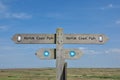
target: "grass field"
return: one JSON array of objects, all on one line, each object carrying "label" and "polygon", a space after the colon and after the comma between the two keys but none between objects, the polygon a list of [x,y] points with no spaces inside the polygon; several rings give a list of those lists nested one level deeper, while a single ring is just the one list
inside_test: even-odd
[{"label": "grass field", "polygon": [[[50,68],[48,69],[1,69],[0,72],[0,80],[56,80],[56,73],[55,69]],[[68,68],[67,71],[67,80],[120,80],[120,68],[116,69],[112,69],[108,68],[109,69],[103,69],[97,68],[99,69],[95,68],[97,69],[92,68],[90,69],[78,68],[72,69],[74,68]]]}]

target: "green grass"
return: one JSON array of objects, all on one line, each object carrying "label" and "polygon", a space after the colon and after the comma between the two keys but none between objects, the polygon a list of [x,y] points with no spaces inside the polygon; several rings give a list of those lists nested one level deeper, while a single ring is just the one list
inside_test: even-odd
[{"label": "green grass", "polygon": [[[51,69],[1,69],[0,72],[0,80],[56,80],[56,73],[55,69],[49,68]],[[119,67],[118,69],[99,69],[101,68],[95,69],[86,69],[80,68],[76,69],[70,68],[71,69],[67,69],[67,80],[120,80],[120,71]]]}]

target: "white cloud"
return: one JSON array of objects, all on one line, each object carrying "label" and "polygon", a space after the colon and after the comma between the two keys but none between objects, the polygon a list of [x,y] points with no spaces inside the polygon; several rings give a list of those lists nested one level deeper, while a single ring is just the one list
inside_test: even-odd
[{"label": "white cloud", "polygon": [[84,7],[78,8],[81,9],[85,10],[83,9],[88,10],[101,10],[114,9],[120,9],[120,5],[115,5],[111,3],[106,5],[100,6],[98,6],[94,7],[96,6],[92,7],[86,7],[86,8]]},{"label": "white cloud", "polygon": [[88,48],[83,47],[79,47],[80,50],[84,50]]},{"label": "white cloud", "polygon": [[7,8],[6,4],[5,6],[0,0],[0,13],[5,11]]},{"label": "white cloud", "polygon": [[[25,48],[20,47],[16,46],[18,47],[14,46],[6,45],[5,44],[1,46],[0,45],[0,49],[1,53],[3,51],[11,51],[9,52],[15,51],[19,51],[25,49]],[[4,40],[4,42],[5,42],[5,41]]]},{"label": "white cloud", "polygon": [[10,18],[21,19],[28,19],[32,17],[32,16],[26,13],[6,13],[5,16],[6,18]]},{"label": "white cloud", "polygon": [[108,9],[110,9],[117,8],[115,9],[120,8],[120,5],[118,5],[108,4],[108,5],[101,8],[103,10]]},{"label": "white cloud", "polygon": [[120,48],[112,48],[114,49],[109,49],[104,52],[107,53],[111,53],[115,54],[116,53],[120,53]]},{"label": "white cloud", "polygon": [[2,45],[1,50],[6,50],[4,51],[9,50],[15,50],[14,47],[10,46],[3,46]]},{"label": "white cloud", "polygon": [[118,20],[114,23],[119,24],[120,24],[120,20]]},{"label": "white cloud", "polygon": [[1,26],[0,27],[0,31],[4,31],[8,30],[9,27],[4,25],[3,25]]},{"label": "white cloud", "polygon": [[62,19],[64,18],[64,15],[60,13],[49,13],[44,16],[47,16],[49,18]]},{"label": "white cloud", "polygon": [[16,12],[11,12],[11,10],[6,6],[8,5],[3,4],[0,0],[0,18],[4,18],[9,19],[7,18],[14,19],[27,19],[32,18],[32,15],[30,15],[24,12],[18,12],[20,13]]},{"label": "white cloud", "polygon": [[120,9],[120,5],[115,5],[111,3],[110,4],[103,6],[98,6],[100,7],[96,6],[98,7],[94,7],[82,8],[78,8],[81,9],[86,9],[97,10],[101,10],[114,9]]},{"label": "white cloud", "polygon": [[27,19],[25,18],[31,18],[32,16],[25,13],[15,13],[11,15],[13,16],[12,17],[20,19],[25,19],[23,18]]},{"label": "white cloud", "polygon": [[120,53],[120,48],[114,48],[105,50],[99,51],[98,49],[98,51],[91,49],[90,49],[83,47],[78,48],[83,51],[83,54],[92,54],[90,55],[97,54],[113,54],[118,53],[116,54]]},{"label": "white cloud", "polygon": [[93,50],[94,49],[90,49],[83,47],[78,48],[83,51],[83,54],[100,54],[104,52]]},{"label": "white cloud", "polygon": [[108,4],[107,8],[113,8],[113,4]]}]

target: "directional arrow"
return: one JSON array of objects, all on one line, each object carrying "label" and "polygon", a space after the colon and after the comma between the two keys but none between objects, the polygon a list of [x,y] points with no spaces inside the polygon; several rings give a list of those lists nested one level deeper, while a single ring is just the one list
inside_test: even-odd
[{"label": "directional arrow", "polygon": [[53,49],[45,48],[47,49],[44,48],[42,48],[38,50],[35,55],[36,55],[41,59],[56,59],[56,56],[55,51],[57,50]]},{"label": "directional arrow", "polygon": [[103,44],[108,41],[108,37],[107,37],[103,34],[64,34],[64,44]]},{"label": "directional arrow", "polygon": [[[108,37],[102,34],[64,34],[63,37],[63,44],[103,44],[108,41]],[[20,44],[55,44],[56,38],[55,34],[15,34],[12,39],[15,43]]]},{"label": "directional arrow", "polygon": [[53,34],[15,34],[12,39],[15,43],[20,44],[51,44],[55,43],[55,35]]},{"label": "directional arrow", "polygon": [[63,49],[63,51],[65,59],[79,59],[82,55],[83,54],[81,50],[79,49]]},{"label": "directional arrow", "polygon": [[[46,48],[47,49],[41,48],[43,49],[39,49],[36,53],[37,56],[41,59],[56,59],[56,49],[52,49]],[[81,49],[62,49],[63,54],[65,59],[79,59],[82,55],[82,51],[79,50]]]}]

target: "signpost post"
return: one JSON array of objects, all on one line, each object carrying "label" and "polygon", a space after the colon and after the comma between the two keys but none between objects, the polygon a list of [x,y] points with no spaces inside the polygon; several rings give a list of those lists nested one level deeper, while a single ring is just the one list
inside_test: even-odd
[{"label": "signpost post", "polygon": [[12,39],[16,44],[56,44],[56,49],[51,49],[47,48],[45,49],[41,49],[36,52],[36,55],[41,59],[56,59],[56,72],[57,72],[56,76],[56,80],[67,80],[67,62],[66,64],[65,59],[77,59],[81,57],[82,53],[79,49],[65,49],[63,48],[63,44],[104,44],[108,39],[105,35],[101,34],[65,34],[64,35],[63,30],[62,28],[58,28],[56,31],[56,34],[15,34]]}]

